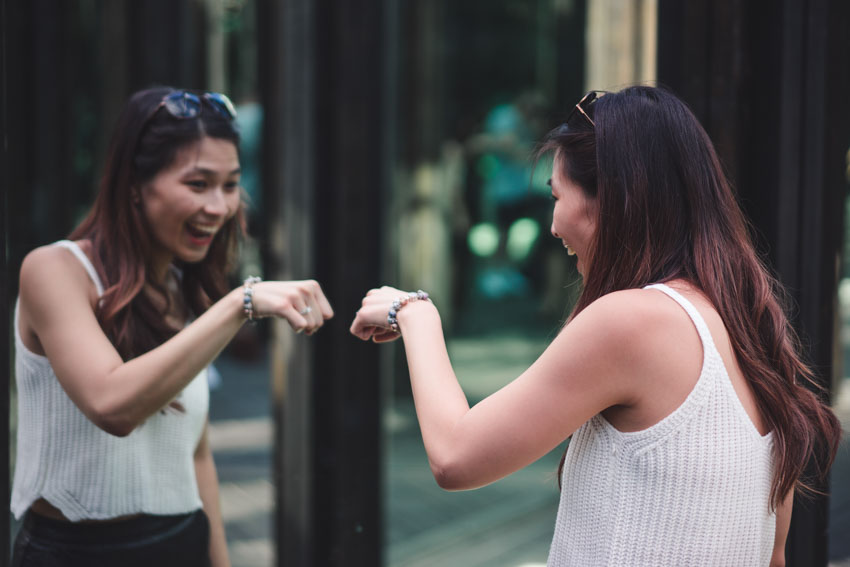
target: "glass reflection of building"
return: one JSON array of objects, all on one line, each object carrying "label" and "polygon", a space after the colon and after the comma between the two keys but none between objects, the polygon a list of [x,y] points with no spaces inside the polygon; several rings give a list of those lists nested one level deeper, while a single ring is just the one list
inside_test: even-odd
[{"label": "glass reflection of building", "polygon": [[[551,201],[547,184],[551,166],[545,158],[535,164],[535,146],[590,86],[600,89],[654,79],[656,2],[529,2],[505,0],[488,3],[399,3],[399,15],[390,25],[397,51],[386,122],[392,125],[391,180],[385,193],[389,208],[385,257],[402,288],[427,288],[439,307],[456,373],[472,405],[522,373],[547,345],[565,319],[581,283],[573,262],[550,233]],[[385,447],[384,477],[385,557],[386,565],[512,565],[545,563],[558,496],[555,472],[563,446],[536,463],[492,485],[466,493],[445,493],[431,479],[413,407],[406,369],[400,360],[390,362],[383,416]]]}]

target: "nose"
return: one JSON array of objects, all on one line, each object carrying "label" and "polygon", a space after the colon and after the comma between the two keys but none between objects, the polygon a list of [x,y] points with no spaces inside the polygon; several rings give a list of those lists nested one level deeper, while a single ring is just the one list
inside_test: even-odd
[{"label": "nose", "polygon": [[554,221],[553,222],[550,228],[550,231],[553,237],[557,238],[561,238],[560,237],[555,228]]},{"label": "nose", "polygon": [[206,192],[206,198],[203,209],[205,213],[211,216],[224,216],[228,211],[228,206],[226,197],[221,187],[217,187],[211,191]]}]

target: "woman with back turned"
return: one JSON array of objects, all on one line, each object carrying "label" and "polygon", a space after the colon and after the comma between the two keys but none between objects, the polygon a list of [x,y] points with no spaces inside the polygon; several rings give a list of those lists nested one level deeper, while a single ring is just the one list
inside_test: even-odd
[{"label": "woman with back turned", "polygon": [[228,566],[229,562],[218,500],[218,482],[208,440],[208,392],[206,368],[248,319],[271,316],[285,318],[294,329],[312,334],[333,313],[317,282],[263,282],[251,277],[239,288],[228,290],[227,273],[233,262],[244,223],[235,111],[225,95],[155,87],[135,94],[125,106],[112,139],[98,196],[89,215],[68,239],[30,252],[23,262],[15,321],[16,375],[18,390],[18,443],[11,509],[24,522],[14,544],[13,566]]},{"label": "woman with back turned", "polygon": [[576,105],[565,124],[550,133],[540,152],[553,154],[552,195],[554,202],[552,233],[576,259],[585,286],[568,322],[538,360],[514,381],[470,409],[447,355],[438,312],[425,293],[406,294],[389,287],[369,291],[351,328],[357,337],[378,342],[403,337],[418,417],[430,464],[438,483],[446,489],[470,489],[490,483],[528,465],[571,437],[560,471],[561,500],[549,556],[549,566],[782,565],[794,490],[807,488],[801,473],[810,457],[817,457],[824,475],[835,454],[840,435],[838,419],[804,384],[812,379],[784,310],[782,290],[755,253],[744,218],[708,137],[686,105],[669,93],[652,87],[633,87],[601,96],[592,91]]}]

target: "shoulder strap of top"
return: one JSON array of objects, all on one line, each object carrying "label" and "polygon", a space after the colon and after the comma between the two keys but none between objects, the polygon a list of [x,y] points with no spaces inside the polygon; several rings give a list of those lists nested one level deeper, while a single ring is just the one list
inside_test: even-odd
[{"label": "shoulder strap of top", "polygon": [[700,313],[688,299],[675,290],[664,284],[659,283],[646,286],[644,289],[658,289],[676,301],[688,314],[697,330],[702,342],[706,348],[711,347],[714,349],[714,345],[712,337],[708,327]]},{"label": "shoulder strap of top", "polygon": [[92,263],[76,242],[68,240],[62,240],[55,243],[55,245],[68,249],[74,254],[81,263],[96,287],[99,298],[102,296],[104,292],[103,286],[99,277]]}]

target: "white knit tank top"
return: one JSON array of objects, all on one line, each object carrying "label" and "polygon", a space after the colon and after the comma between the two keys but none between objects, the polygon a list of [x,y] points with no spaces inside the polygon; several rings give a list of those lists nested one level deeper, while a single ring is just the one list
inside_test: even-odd
[{"label": "white knit tank top", "polygon": [[761,436],[741,404],[703,318],[688,300],[662,283],[647,287],[661,290],[682,306],[691,318],[703,343],[704,361],[698,382],[681,406],[657,424],[638,432],[619,432],[599,413],[576,431],[569,445],[563,470],[560,503],[547,566],[614,566],[618,567],[685,566],[769,566],[774,541],[775,515],[769,512],[769,496],[773,470],[772,433]]},{"label": "white knit tank top", "polygon": [[[156,413],[127,436],[122,438],[110,435],[93,424],[65,394],[47,358],[29,351],[21,341],[16,304],[14,330],[16,350],[15,365],[18,401],[17,454],[10,508],[19,519],[35,500],[43,497],[71,520],[104,519],[140,513],[170,515],[192,512],[202,507],[194,469],[193,455],[202,434],[208,410],[209,394],[205,369],[177,397],[185,409],[184,413],[168,408]],[[103,287],[90,261],[74,242],[62,241],[55,244],[68,249],[80,260],[96,286],[100,297]]]}]

